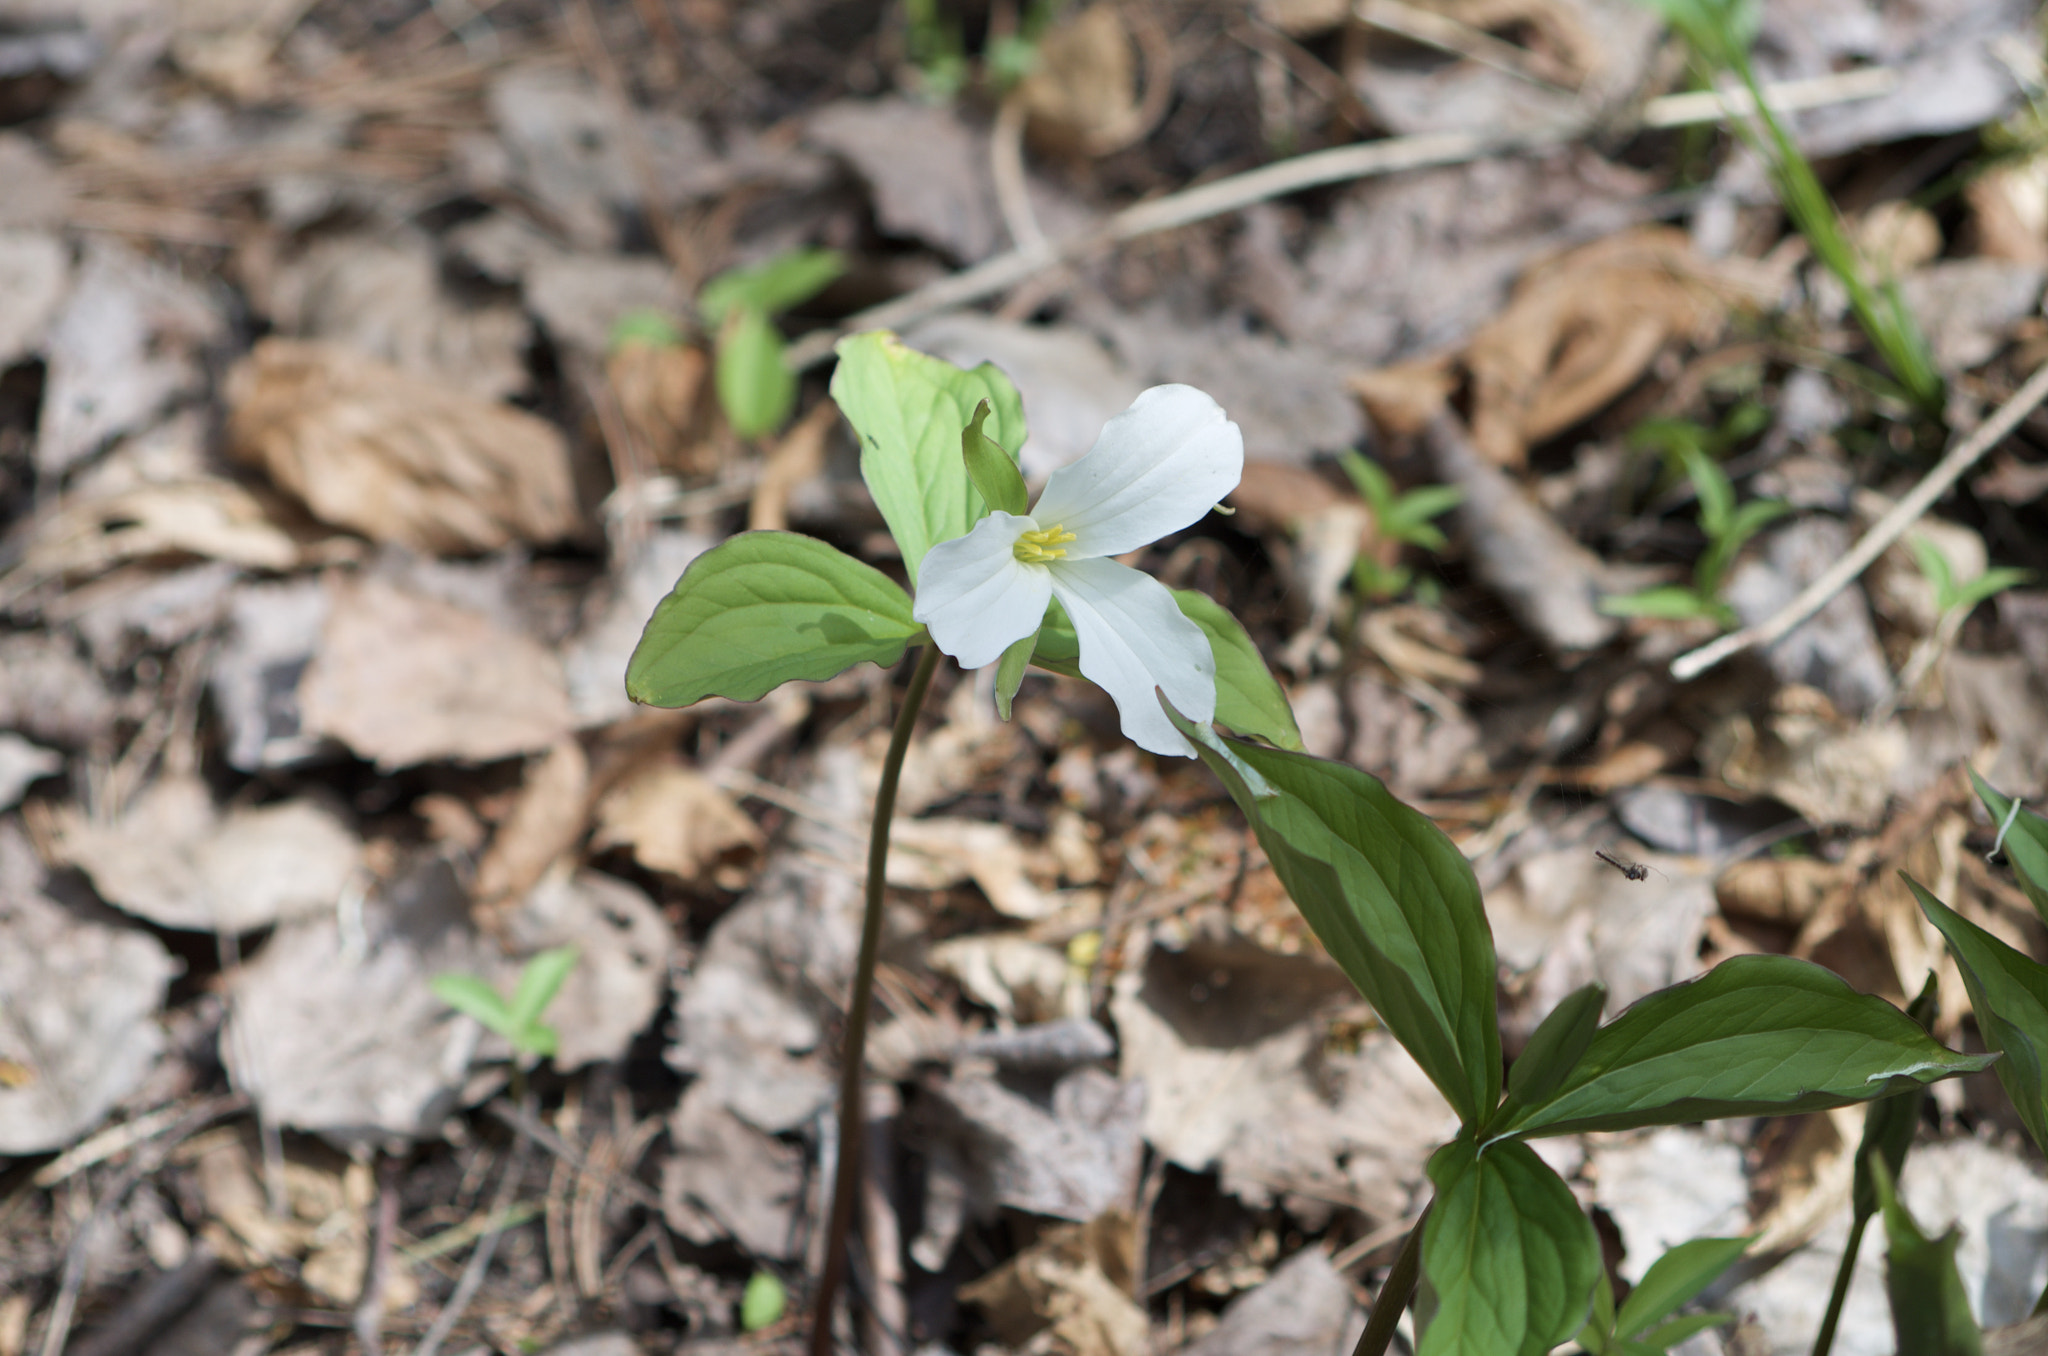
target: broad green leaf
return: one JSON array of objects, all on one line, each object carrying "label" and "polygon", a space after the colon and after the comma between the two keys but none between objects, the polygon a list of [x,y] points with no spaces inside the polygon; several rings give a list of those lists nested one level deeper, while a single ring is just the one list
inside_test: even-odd
[{"label": "broad green leaf", "polygon": [[2048,1148],[2048,970],[1951,910],[1911,878],[1905,877],[1927,918],[1944,935],[1970,996],[1978,1027],[1988,1048],[2003,1054],[1995,1067],[1998,1077],[2037,1146]]},{"label": "broad green leaf", "polygon": [[1880,1167],[1875,1180],[1887,1237],[1886,1284],[1899,1356],[1982,1356],[1983,1341],[1954,1258],[1962,1236],[1953,1227],[1937,1240],[1928,1238],[1897,1196],[1891,1173]]},{"label": "broad green leaf", "polygon": [[1035,633],[1020,639],[1005,649],[998,662],[994,691],[994,698],[999,718],[1007,722],[1011,718],[1014,696],[1030,663],[1038,638]]},{"label": "broad green leaf", "polygon": [[476,975],[458,972],[445,972],[434,975],[429,982],[430,991],[449,1006],[473,1018],[487,1028],[502,1035],[508,1033],[515,1025],[509,1008],[501,996],[486,980]]},{"label": "broad green leaf", "polygon": [[2014,816],[2012,800],[1990,787],[1971,769],[1970,776],[1977,793],[1991,816],[1994,828],[2006,826],[2010,817],[2010,827],[2005,830],[2000,849],[2012,866],[2024,891],[2044,920],[2048,922],[2048,820],[2022,807]]},{"label": "broad green leaf", "polygon": [[1221,736],[1190,723],[1169,708],[1169,714],[1249,819],[1283,884],[1327,950],[1468,1125],[1476,1124],[1497,1102],[1501,1084],[1501,1057],[1495,999],[1495,955],[1476,880],[1465,857],[1434,823],[1400,801],[1375,777],[1346,765]]},{"label": "broad green leaf", "polygon": [[1991,1057],[1960,1055],[1938,1044],[1905,1014],[1878,998],[1858,993],[1837,976],[1814,964],[1772,954],[1732,957],[1698,979],[1662,990],[1637,1002],[1597,1033],[1579,1063],[1550,1100],[1536,1104],[1510,1103],[1488,1128],[1494,1134],[1547,1135],[1683,1123],[1726,1117],[1803,1112],[1864,1101],[1986,1066]]},{"label": "broad green leaf", "polygon": [[1753,1237],[1700,1238],[1672,1247],[1650,1267],[1622,1305],[1616,1319],[1616,1333],[1623,1338],[1641,1338],[1685,1304],[1691,1301],[1741,1257]]},{"label": "broad green leaf", "polygon": [[1635,1339],[1624,1339],[1652,1352],[1663,1352],[1700,1332],[1735,1322],[1735,1315],[1724,1312],[1709,1312],[1682,1316],[1669,1321]]},{"label": "broad green leaf", "polygon": [[971,482],[991,508],[1015,515],[1025,515],[1029,504],[1027,487],[1015,461],[1008,452],[983,433],[983,426],[990,413],[989,401],[979,402],[970,421],[961,434],[963,458]]},{"label": "broad green leaf", "polygon": [[710,695],[751,702],[788,680],[823,681],[863,661],[891,667],[922,628],[911,617],[911,600],[887,576],[820,541],[790,532],[741,533],[695,559],[655,610],[627,667],[627,694],[635,701],[666,707],[687,706]]},{"label": "broad green leaf", "polygon": [[845,259],[832,250],[804,249],[788,252],[757,265],[730,270],[714,277],[698,292],[697,309],[708,325],[718,326],[732,310],[746,307],[771,316],[805,301],[837,279],[845,270]]},{"label": "broad green leaf", "polygon": [[1436,1296],[1437,1309],[1421,1339],[1419,1356],[1540,1356],[1581,1329],[1602,1264],[1596,1232],[1563,1180],[1524,1144],[1507,1140],[1476,1153],[1470,1140],[1462,1137],[1433,1155],[1427,1172],[1436,1190],[1422,1245],[1422,1268]]},{"label": "broad green leaf", "polygon": [[[1852,1187],[1852,1206],[1855,1219],[1866,1220],[1879,1208],[1873,1171],[1877,1160],[1896,1178],[1906,1157],[1919,1124],[1926,1092],[1924,1088],[1912,1088],[1875,1101],[1868,1109],[1856,1157]],[[1930,1029],[1938,1006],[1936,976],[1930,972],[1919,995],[1908,1005],[1907,1015],[1924,1030]]]},{"label": "broad green leaf", "polygon": [[796,403],[796,377],[786,364],[784,340],[764,312],[751,307],[739,307],[728,313],[718,335],[715,382],[720,404],[735,432],[746,438],[760,437],[780,427]]},{"label": "broad green leaf", "polygon": [[580,949],[573,945],[545,949],[531,957],[523,967],[509,1007],[512,1020],[522,1028],[537,1023],[580,958]]},{"label": "broad green leaf", "polygon": [[[1285,749],[1300,750],[1303,742],[1286,696],[1243,627],[1227,609],[1196,590],[1171,590],[1182,614],[1202,628],[1209,639],[1217,668],[1217,706],[1214,721],[1235,732],[1256,736]],[[1040,630],[1031,663],[1067,677],[1080,677],[1078,640],[1070,622],[1055,599]]]},{"label": "broad green leaf", "polygon": [[773,1325],[783,1317],[787,1307],[787,1289],[781,1280],[772,1273],[764,1270],[755,1272],[749,1279],[743,1292],[740,1309],[740,1326],[743,1332],[753,1333]]},{"label": "broad green leaf", "polygon": [[1591,1311],[1586,1322],[1574,1340],[1593,1356],[1606,1356],[1613,1344],[1616,1319],[1616,1311],[1611,1278],[1603,1265],[1597,1277],[1591,1301]]},{"label": "broad green leaf", "polygon": [[1665,620],[1682,620],[1710,614],[1715,610],[1713,601],[1703,598],[1691,588],[1668,584],[1632,594],[1603,596],[1598,603],[1598,610],[1607,615],[1622,617],[1642,617]]},{"label": "broad green leaf", "polygon": [[1299,751],[1303,743],[1289,702],[1256,647],[1234,615],[1207,595],[1195,590],[1172,590],[1181,612],[1208,636],[1216,664],[1217,698],[1216,721],[1241,734],[1255,735],[1281,748]]},{"label": "broad green leaf", "polygon": [[1548,1098],[1561,1084],[1584,1053],[1597,1029],[1607,992],[1603,985],[1592,982],[1566,996],[1541,1022],[1510,1069],[1507,1084],[1509,1094],[1526,1103],[1539,1103]]},{"label": "broad green leaf", "polygon": [[1025,439],[1021,401],[1008,379],[990,363],[968,371],[910,349],[888,331],[874,331],[851,336],[837,345],[838,361],[830,392],[859,437],[863,479],[896,540],[913,585],[924,555],[933,545],[965,534],[985,513],[985,502],[970,482],[961,454],[960,436],[980,401],[987,400],[993,411],[984,432],[1013,457]]}]

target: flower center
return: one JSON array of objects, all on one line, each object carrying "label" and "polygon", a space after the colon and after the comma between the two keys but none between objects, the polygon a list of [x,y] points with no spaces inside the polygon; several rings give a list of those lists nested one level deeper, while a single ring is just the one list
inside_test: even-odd
[{"label": "flower center", "polygon": [[1067,556],[1061,544],[1076,540],[1076,534],[1064,531],[1062,525],[1056,524],[1052,528],[1027,531],[1018,538],[1013,549],[1014,556],[1020,562],[1028,564],[1043,564]]}]

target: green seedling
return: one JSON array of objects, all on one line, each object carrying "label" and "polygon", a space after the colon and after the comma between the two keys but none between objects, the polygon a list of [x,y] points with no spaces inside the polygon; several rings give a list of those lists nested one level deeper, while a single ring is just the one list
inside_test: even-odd
[{"label": "green seedling", "polygon": [[740,1328],[745,1333],[758,1332],[779,1322],[786,1311],[788,1298],[787,1288],[777,1275],[761,1269],[750,1276],[743,1293],[740,1306]]},{"label": "green seedling", "polygon": [[696,306],[706,325],[716,333],[715,386],[720,404],[733,428],[743,437],[754,438],[774,432],[786,422],[795,405],[797,382],[785,359],[786,345],[772,318],[817,294],[844,273],[844,259],[835,251],[806,249],[788,252],[761,264],[727,271],[711,279],[699,292]]},{"label": "green seedling", "polygon": [[1933,631],[1917,643],[1900,672],[1896,690],[1900,694],[1911,693],[1956,642],[1965,621],[1978,604],[2031,578],[2029,571],[2007,567],[1989,569],[1971,579],[1958,582],[1948,557],[1927,537],[1917,534],[1906,539],[1921,571],[1935,589],[1937,620]]},{"label": "green seedling", "polygon": [[580,956],[579,947],[565,946],[544,950],[526,961],[509,1002],[483,977],[465,972],[443,972],[432,977],[429,987],[436,997],[507,1040],[519,1054],[535,1059],[552,1056],[558,1048],[558,1033],[540,1020]]},{"label": "green seedling", "polygon": [[1708,617],[1725,626],[1735,623],[1734,613],[1720,598],[1720,588],[1741,547],[1766,525],[1791,511],[1789,504],[1773,500],[1755,500],[1737,506],[1732,481],[1698,441],[1679,444],[1676,456],[1692,483],[1700,505],[1699,524],[1709,543],[1697,561],[1691,585],[1664,585],[1628,595],[1610,596],[1601,601],[1600,610],[1614,616],[1672,619]]},{"label": "green seedling", "polygon": [[[1351,449],[1340,454],[1340,464],[1372,511],[1378,533],[1385,538],[1434,552],[1444,549],[1448,539],[1432,521],[1461,503],[1465,492],[1452,486],[1422,486],[1405,493],[1398,492],[1388,474],[1376,463]],[[1397,597],[1412,582],[1412,570],[1401,564],[1386,565],[1363,553],[1353,563],[1353,587],[1358,598],[1381,601]]]},{"label": "green seedling", "polygon": [[1875,284],[1816,173],[1765,99],[1748,56],[1760,26],[1761,0],[1640,0],[1663,17],[1691,49],[1697,74],[1710,86],[1718,74],[1732,74],[1750,97],[1752,113],[1731,117],[1731,126],[1762,158],[1780,202],[1821,263],[1842,283],[1861,328],[1921,417],[1939,421],[1945,406],[1945,385],[1934,368],[1926,338],[1891,279]]},{"label": "green seedling", "polygon": [[1749,1237],[1701,1238],[1673,1247],[1653,1264],[1617,1310],[1611,1282],[1604,1269],[1595,1285],[1592,1316],[1575,1340],[1592,1356],[1657,1356],[1697,1333],[1734,1321],[1732,1314],[1711,1312],[1675,1316],[1678,1310],[1701,1293],[1739,1259],[1753,1239]]}]

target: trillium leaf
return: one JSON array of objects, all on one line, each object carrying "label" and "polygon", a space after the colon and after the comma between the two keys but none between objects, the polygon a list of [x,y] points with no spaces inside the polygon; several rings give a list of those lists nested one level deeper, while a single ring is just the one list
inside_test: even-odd
[{"label": "trillium leaf", "polygon": [[1022,403],[1009,379],[990,363],[967,371],[909,348],[891,333],[877,331],[850,336],[837,346],[839,362],[831,383],[831,394],[859,436],[862,477],[896,541],[913,584],[925,554],[934,544],[964,535],[985,514],[986,502],[970,481],[961,453],[961,436],[980,401],[988,400],[992,411],[983,431],[1014,458],[1024,439]]},{"label": "trillium leaf", "polygon": [[1289,702],[1252,640],[1232,613],[1207,595],[1194,590],[1172,590],[1182,614],[1200,626],[1209,639],[1216,664],[1217,706],[1215,720],[1240,734],[1254,735],[1285,749],[1301,751],[1303,742]]},{"label": "trillium leaf", "polygon": [[863,661],[891,667],[921,629],[911,618],[911,599],[881,572],[815,539],[783,531],[741,533],[695,559],[655,610],[627,667],[627,692],[635,702],[680,708],[712,695],[751,702],[788,680],[825,680]]},{"label": "trillium leaf", "polygon": [[1939,1239],[1929,1239],[1898,1198],[1891,1173],[1880,1168],[1875,1177],[1887,1239],[1885,1272],[1898,1356],[1981,1356],[1983,1341],[1955,1260],[1961,1236],[1953,1227]]},{"label": "trillium leaf", "polygon": [[2048,820],[2022,807],[2014,814],[2012,800],[1993,789],[1971,769],[1971,780],[1994,825],[2006,828],[2000,849],[2013,867],[2023,889],[2043,920],[2048,920]]},{"label": "trillium leaf", "polygon": [[[1920,1122],[1922,1105],[1927,1094],[1924,1088],[1911,1088],[1876,1101],[1868,1109],[1856,1156],[1852,1185],[1852,1210],[1855,1220],[1866,1221],[1878,1207],[1873,1164],[1879,1159],[1896,1179],[1910,1148]],[[1938,1008],[1937,977],[1930,971],[1921,991],[1908,1006],[1907,1015],[1924,1029],[1930,1029]]]},{"label": "trillium leaf", "polygon": [[1646,1337],[1646,1332],[1698,1295],[1741,1257],[1753,1237],[1696,1238],[1669,1249],[1648,1269],[1622,1305],[1615,1321],[1615,1333],[1622,1338]]},{"label": "trillium leaf", "polygon": [[502,1035],[508,1035],[515,1025],[510,1009],[500,994],[483,977],[461,972],[445,972],[434,975],[429,982],[429,989],[438,998],[452,1008],[471,1017],[488,1029]]},{"label": "trillium leaf", "polygon": [[718,335],[715,381],[719,402],[735,432],[746,438],[758,437],[776,430],[787,419],[796,398],[796,377],[784,361],[785,347],[780,333],[762,310],[741,306],[728,313]]},{"label": "trillium leaf", "polygon": [[1603,984],[1591,983],[1566,996],[1541,1022],[1509,1072],[1508,1092],[1524,1102],[1539,1102],[1548,1098],[1563,1082],[1591,1042],[1597,1028],[1607,993]]},{"label": "trillium leaf", "polygon": [[1782,956],[1748,955],[1729,959],[1698,979],[1664,989],[1639,1001],[1598,1031],[1571,1073],[1549,1098],[1532,1104],[1512,1098],[1488,1126],[1494,1134],[1547,1135],[1683,1123],[1724,1117],[1801,1112],[1865,1101],[1985,1067],[1992,1057],[1960,1055],[1938,1044],[1907,1015],[1880,999],[1860,993],[1818,965]]},{"label": "trillium leaf", "polygon": [[1909,876],[1905,878],[1925,915],[1944,936],[1961,973],[1985,1044],[2003,1055],[1996,1066],[1997,1075],[2037,1146],[2048,1146],[2048,970],[1948,908]]},{"label": "trillium leaf", "polygon": [[1436,1297],[1437,1309],[1421,1339],[1419,1356],[1539,1356],[1582,1329],[1602,1266],[1598,1238],[1566,1183],[1525,1144],[1507,1140],[1478,1151],[1463,1137],[1434,1154],[1427,1170],[1436,1191],[1422,1245],[1422,1269]]},{"label": "trillium leaf", "polygon": [[729,270],[714,277],[699,292],[696,304],[707,325],[718,325],[731,310],[744,306],[771,316],[805,301],[834,281],[846,270],[844,257],[833,250],[803,249],[786,252],[760,264]]},{"label": "trillium leaf", "polygon": [[1279,877],[1326,949],[1469,1126],[1493,1109],[1501,1088],[1501,1057],[1496,1012],[1495,953],[1475,878],[1464,856],[1436,825],[1391,794],[1375,777],[1346,765],[1213,734],[1168,711],[1250,820]]},{"label": "trillium leaf", "polygon": [[971,481],[988,505],[995,509],[1015,515],[1026,515],[1029,506],[1028,489],[1015,461],[1007,452],[984,433],[983,427],[990,413],[990,403],[983,399],[977,406],[971,419],[961,433],[963,459]]}]

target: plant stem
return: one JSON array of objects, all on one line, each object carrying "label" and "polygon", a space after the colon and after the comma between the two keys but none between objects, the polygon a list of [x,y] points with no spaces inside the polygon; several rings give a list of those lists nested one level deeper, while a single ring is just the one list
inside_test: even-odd
[{"label": "plant stem", "polygon": [[1871,1217],[1870,1213],[1859,1213],[1854,1219],[1836,1275],[1826,1311],[1812,1350],[1812,1356],[1828,1356],[1844,1306],[1863,1236]]},{"label": "plant stem", "polygon": [[1401,1314],[1407,1307],[1419,1281],[1421,1244],[1433,1200],[1417,1219],[1376,1297],[1366,1325],[1351,1356],[1383,1356],[1390,1344]]},{"label": "plant stem", "polygon": [[849,1238],[858,1199],[862,1160],[864,1048],[883,919],[884,888],[891,824],[902,763],[941,651],[928,643],[912,673],[884,761],[874,809],[868,860],[862,933],[851,990],[843,1042],[834,1189],[826,1231],[824,1264],[812,1305],[811,1356],[831,1356],[833,1303],[847,1271]]}]

